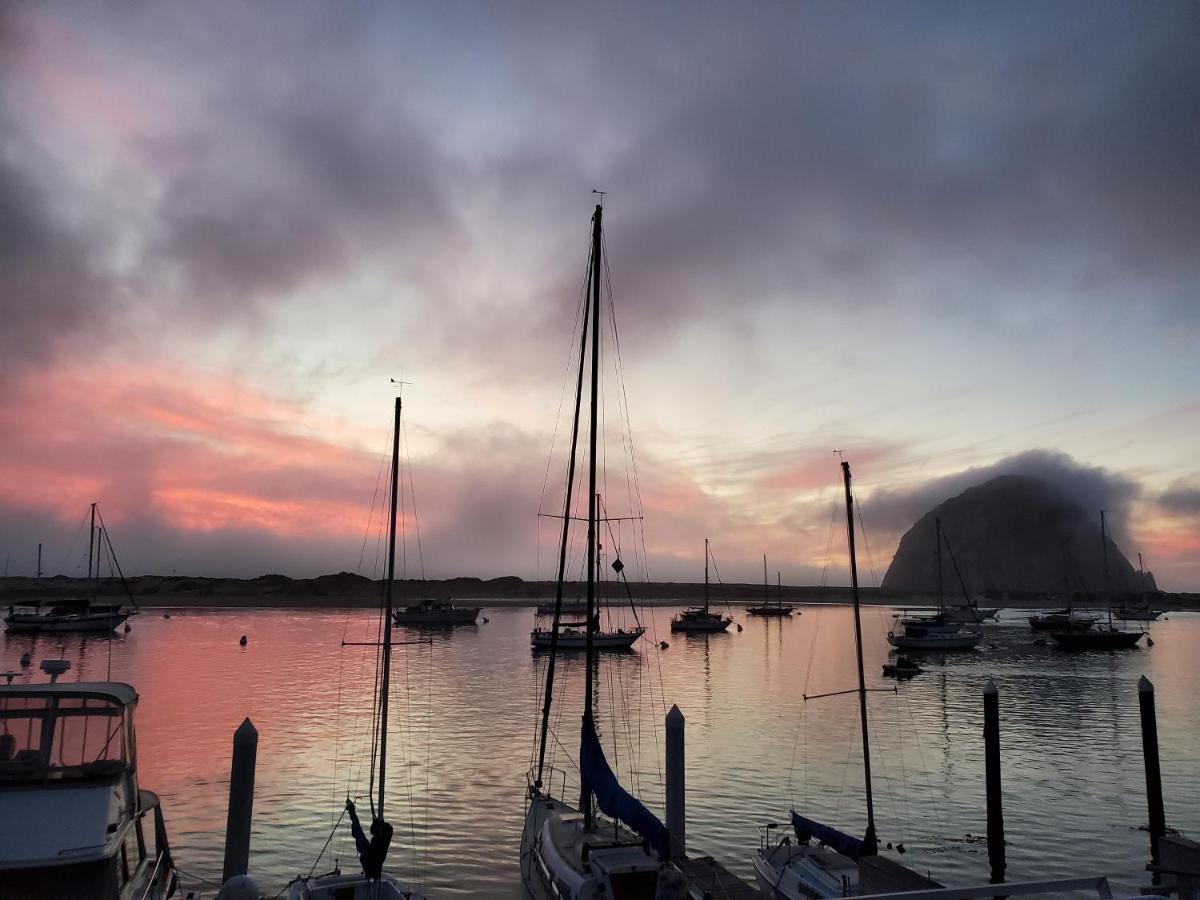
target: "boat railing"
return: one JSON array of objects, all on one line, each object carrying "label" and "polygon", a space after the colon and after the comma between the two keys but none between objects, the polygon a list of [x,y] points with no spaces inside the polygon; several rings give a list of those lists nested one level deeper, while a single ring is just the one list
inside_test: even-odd
[{"label": "boat railing", "polygon": [[536,769],[532,768],[527,772],[527,780],[531,793],[536,792],[544,796],[561,802],[565,802],[568,780],[568,773],[564,770],[551,766],[544,766],[542,773],[541,785],[537,785],[537,778]]},{"label": "boat railing", "polygon": [[1094,890],[1099,900],[1112,900],[1112,890],[1105,875],[1075,877],[1023,882],[1006,882],[1001,885],[992,884],[858,895],[858,900],[957,900],[961,898],[979,898],[994,897],[1001,893],[1006,897],[1051,894],[1058,895],[1066,891],[1077,891]]}]

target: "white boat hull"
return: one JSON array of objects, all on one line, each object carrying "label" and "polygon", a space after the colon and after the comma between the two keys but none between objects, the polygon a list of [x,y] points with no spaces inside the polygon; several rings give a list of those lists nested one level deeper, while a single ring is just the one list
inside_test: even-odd
[{"label": "white boat hull", "polygon": [[916,650],[927,651],[969,649],[976,647],[981,641],[983,637],[982,632],[973,632],[969,631],[954,633],[931,633],[918,637],[894,634],[889,634],[887,639],[892,646],[902,650]]},{"label": "white boat hull", "polygon": [[475,625],[481,608],[460,608],[456,607],[447,609],[401,609],[394,612],[394,620],[397,625],[408,626],[420,626],[435,627],[469,625]]},{"label": "white boat hull", "polygon": [[371,880],[361,873],[349,874],[337,873],[297,880],[288,887],[287,900],[425,900],[424,896],[408,886],[386,874],[379,881]]},{"label": "white boat hull", "polygon": [[753,860],[757,885],[763,894],[776,900],[805,900],[849,896],[857,889],[858,869],[854,861],[830,850],[805,844],[797,845],[786,843],[770,848],[759,849]]}]

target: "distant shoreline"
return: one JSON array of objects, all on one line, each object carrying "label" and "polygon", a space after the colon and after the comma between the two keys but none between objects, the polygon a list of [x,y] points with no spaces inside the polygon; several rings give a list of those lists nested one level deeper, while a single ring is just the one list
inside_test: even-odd
[{"label": "distant shoreline", "polygon": [[[138,606],[169,608],[369,608],[379,604],[382,582],[345,572],[311,579],[295,579],[277,574],[245,579],[147,575],[126,579],[127,588]],[[557,584],[550,581],[528,581],[512,576],[490,579],[466,578],[396,581],[396,605],[425,598],[453,600],[491,608],[528,606],[554,599]],[[93,584],[86,579],[56,576],[39,579],[27,577],[0,578],[0,605],[92,596],[118,600],[126,595],[120,578],[104,578]],[[697,583],[655,582],[631,585],[635,602],[641,605],[666,606],[691,604],[702,600],[706,586]],[[851,599],[850,587],[788,586],[769,587],[768,598],[794,604],[849,603]],[[987,591],[971,599],[984,607],[1042,608],[1065,605],[1067,598],[1057,594]],[[764,600],[763,584],[732,583],[709,585],[709,598],[713,604],[756,605]],[[872,605],[937,606],[937,596],[924,592],[883,591],[877,587],[860,589],[862,603]],[[1159,593],[1151,597],[1152,606],[1169,610],[1200,609],[1200,593]],[[1082,607],[1137,601],[1141,597],[1130,594],[1108,594],[1103,597],[1076,595],[1074,602]],[[624,605],[629,602],[622,584],[608,581],[602,588],[606,605]],[[573,581],[565,586],[568,600],[583,595],[584,585]],[[961,603],[960,597],[946,597],[949,603]]]}]

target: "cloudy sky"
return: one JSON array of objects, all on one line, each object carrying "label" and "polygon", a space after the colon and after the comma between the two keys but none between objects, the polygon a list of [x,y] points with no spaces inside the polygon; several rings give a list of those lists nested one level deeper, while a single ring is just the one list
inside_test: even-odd
[{"label": "cloudy sky", "polygon": [[0,538],[12,574],[32,573],[38,540],[49,572],[80,572],[86,504],[98,499],[127,571],[243,575],[357,570],[388,432],[393,377],[401,379],[427,575],[546,575],[537,514],[556,422],[584,265],[595,186],[604,189],[609,260],[652,576],[698,578],[703,536],[711,537],[726,579],[756,579],[763,551],[792,583],[820,577],[838,476],[835,448],[851,459],[879,576],[902,532],[928,505],[996,472],[1031,471],[1061,481],[1087,504],[1106,504],[1127,555],[1141,550],[1164,588],[1200,590],[1200,9],[1194,3],[621,4],[59,3],[0,5]]}]

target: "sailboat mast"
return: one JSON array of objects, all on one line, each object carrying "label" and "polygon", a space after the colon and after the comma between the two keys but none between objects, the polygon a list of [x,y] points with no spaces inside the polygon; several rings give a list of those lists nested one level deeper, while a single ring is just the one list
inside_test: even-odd
[{"label": "sailboat mast", "polygon": [[[42,549],[43,545],[39,541],[38,549],[36,577],[40,579],[42,576]],[[1140,559],[1140,553],[1139,555],[1139,561]]]},{"label": "sailboat mast", "polygon": [[[601,291],[602,241],[602,205],[596,204],[593,223],[591,274],[592,300],[591,317],[592,321],[589,454],[589,500],[587,570],[587,608],[584,719],[590,721],[593,713],[592,688],[595,676],[596,657],[594,639],[594,621],[596,600],[595,569],[597,546],[597,517],[596,498],[597,476],[598,399],[599,363],[599,336]],[[590,784],[581,779],[581,807],[585,828],[590,828],[594,822]]]},{"label": "sailboat mast", "polygon": [[777,603],[782,610],[782,600],[781,577],[779,570],[777,570]]},{"label": "sailboat mast", "polygon": [[91,580],[93,576],[93,547],[95,543],[96,527],[95,528],[96,505],[93,501],[91,505],[91,516],[89,536],[88,579]]},{"label": "sailboat mast", "polygon": [[939,602],[939,612],[944,613],[943,569],[941,547],[942,540],[941,535],[940,517],[935,517],[936,549],[935,553],[936,563],[936,579]]},{"label": "sailboat mast", "polygon": [[705,538],[705,568],[704,575],[705,579],[704,584],[704,608],[707,613],[710,601],[709,596],[709,539]]},{"label": "sailboat mast", "polygon": [[1102,509],[1100,514],[1102,545],[1102,549],[1103,569],[1106,589],[1111,589],[1108,561],[1105,513]]},{"label": "sailboat mast", "polygon": [[863,855],[874,855],[877,851],[877,843],[873,803],[866,693],[863,660],[859,590],[856,564],[854,519],[850,464],[843,460],[841,464],[843,471],[847,517],[849,555],[855,629],[859,701],[862,733],[865,788],[868,821],[862,849]]},{"label": "sailboat mast", "polygon": [[763,557],[764,585],[764,607],[769,606],[769,588],[767,562],[766,553]]},{"label": "sailboat mast", "polygon": [[388,704],[390,688],[390,663],[393,593],[393,584],[395,576],[395,550],[397,527],[397,510],[399,475],[399,441],[402,405],[401,397],[397,396],[395,402],[395,411],[392,456],[389,528],[388,571],[385,589],[384,638],[381,650],[382,666],[379,701],[380,709],[379,770],[378,797],[376,815],[381,821],[384,816],[388,726]]},{"label": "sailboat mast", "polygon": [[552,705],[556,658],[567,562],[566,558],[571,522],[571,514],[576,467],[579,423],[589,327],[589,298],[585,296],[578,372],[577,379],[563,518],[556,584],[556,593],[542,712],[537,775],[535,786],[540,788],[544,771],[549,722]]}]

